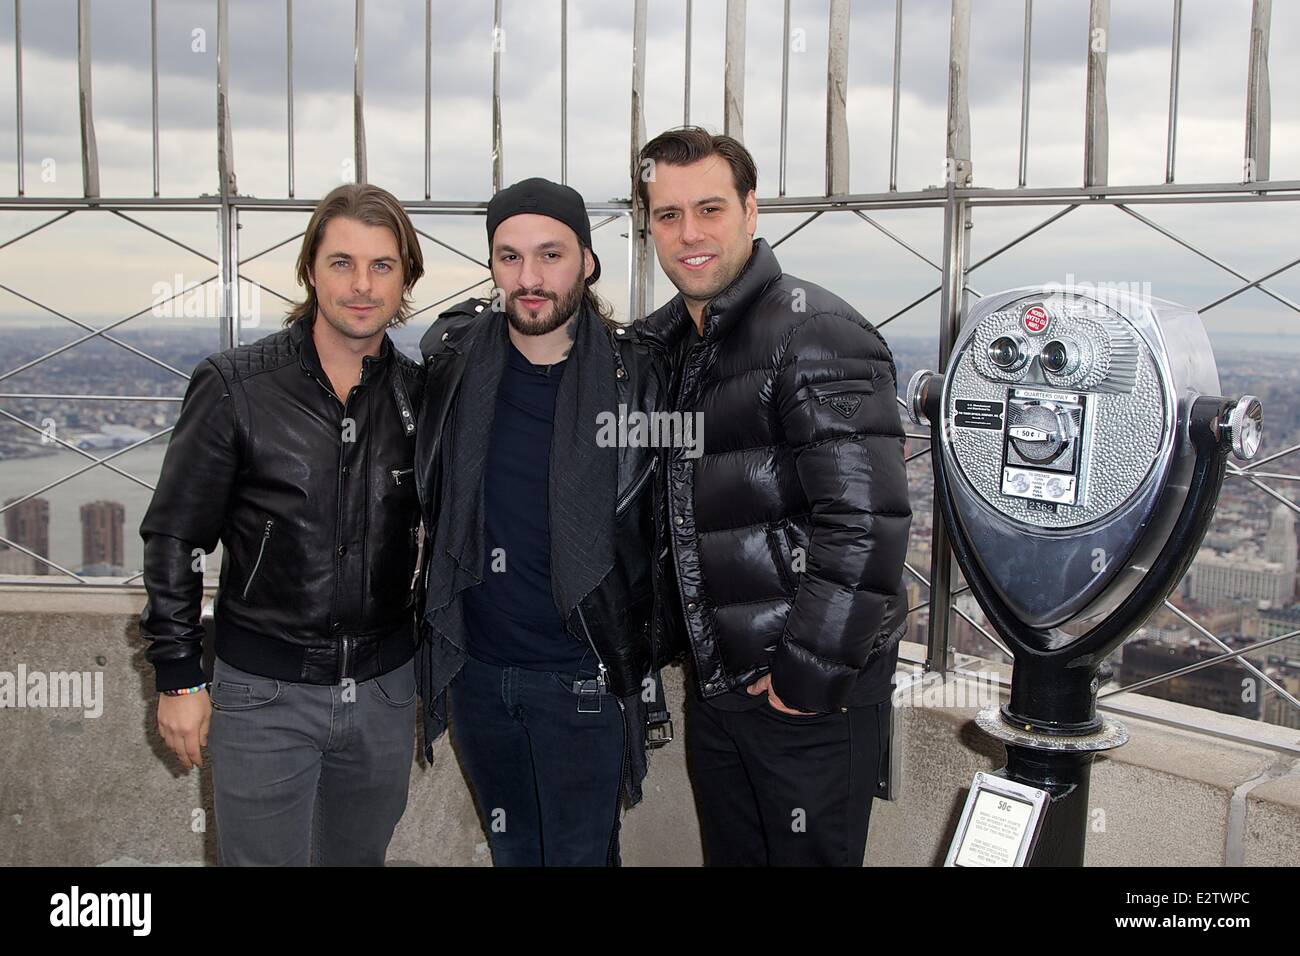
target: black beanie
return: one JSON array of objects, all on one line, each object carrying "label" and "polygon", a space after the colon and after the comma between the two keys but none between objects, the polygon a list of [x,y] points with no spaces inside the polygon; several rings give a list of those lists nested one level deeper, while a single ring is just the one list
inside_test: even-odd
[{"label": "black beanie", "polygon": [[576,234],[582,247],[591,250],[595,270],[586,281],[590,284],[599,278],[601,267],[592,245],[590,224],[582,196],[571,187],[536,177],[521,181],[499,191],[488,203],[486,217],[487,231],[490,249],[494,234],[500,223],[514,215],[526,213],[548,216],[569,226]]}]

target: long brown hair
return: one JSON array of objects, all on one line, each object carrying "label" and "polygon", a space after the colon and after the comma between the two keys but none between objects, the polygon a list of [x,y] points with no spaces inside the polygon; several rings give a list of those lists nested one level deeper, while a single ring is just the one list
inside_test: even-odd
[{"label": "long brown hair", "polygon": [[370,226],[381,226],[389,229],[397,240],[403,275],[403,296],[398,310],[389,327],[399,327],[409,319],[412,309],[410,290],[424,272],[423,255],[414,226],[394,195],[380,187],[365,183],[348,183],[336,188],[323,198],[314,211],[306,229],[296,268],[298,283],[306,289],[305,301],[293,305],[283,322],[287,326],[301,318],[314,319],[318,305],[316,291],[310,280],[310,274],[327,222],[336,217],[350,218]]}]

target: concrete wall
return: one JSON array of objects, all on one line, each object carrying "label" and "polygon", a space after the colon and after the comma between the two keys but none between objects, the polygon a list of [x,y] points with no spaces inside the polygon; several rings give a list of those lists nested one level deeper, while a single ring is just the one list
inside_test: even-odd
[{"label": "concrete wall", "polygon": [[[88,718],[81,710],[0,709],[0,865],[207,864],[215,863],[210,779],[206,770],[183,773],[156,733],[152,676],[135,621],[143,600],[138,592],[87,593],[66,588],[0,588],[0,671],[86,671],[103,673],[103,715]],[[1294,865],[1300,862],[1300,770],[1297,760],[1260,746],[1161,725],[1160,720],[1191,717],[1214,731],[1295,744],[1297,732],[1136,696],[1126,702],[1144,716],[1124,719],[1132,736],[1129,744],[1098,759],[1093,774],[1087,861],[1097,865]],[[879,865],[934,865],[942,859],[973,772],[1002,765],[1002,750],[972,724],[977,706],[904,706],[896,711],[902,770],[896,801],[875,803],[866,861]],[[444,737],[428,766],[418,759],[413,769],[408,809],[390,847],[390,864],[489,865],[487,846],[455,755]],[[665,675],[679,739],[652,755],[644,802],[624,818],[622,848],[625,865],[699,865],[702,857],[682,746],[682,674],[676,668]]]}]

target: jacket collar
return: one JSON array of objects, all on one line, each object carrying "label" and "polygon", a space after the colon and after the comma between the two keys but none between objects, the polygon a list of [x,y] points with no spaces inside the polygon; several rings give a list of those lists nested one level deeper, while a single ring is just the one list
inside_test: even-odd
[{"label": "jacket collar", "polygon": [[[727,334],[748,315],[753,304],[768,284],[781,276],[781,269],[773,251],[764,238],[753,240],[751,255],[739,275],[723,290],[707,304],[704,315],[704,340],[715,340]],[[669,303],[646,318],[639,326],[639,333],[667,347],[673,345],[684,335],[691,320],[683,298],[679,292]]]},{"label": "jacket collar", "polygon": [[[323,368],[314,342],[313,331],[314,317],[302,317],[292,323],[289,329],[289,339],[298,354],[301,367],[318,378],[323,383],[328,382],[328,378]],[[369,372],[372,376],[379,368],[384,368],[391,362],[393,350],[390,338],[385,331],[378,355],[364,357],[362,363],[362,381],[364,382]]]}]

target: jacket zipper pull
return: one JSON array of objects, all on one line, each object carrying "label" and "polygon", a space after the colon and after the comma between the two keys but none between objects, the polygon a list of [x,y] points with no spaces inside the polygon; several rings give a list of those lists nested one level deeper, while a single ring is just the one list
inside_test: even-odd
[{"label": "jacket zipper pull", "polygon": [[252,584],[260,567],[267,543],[271,535],[273,526],[273,519],[267,519],[261,544],[260,545],[258,555],[252,571],[249,576],[244,587],[242,597],[246,600]]}]

